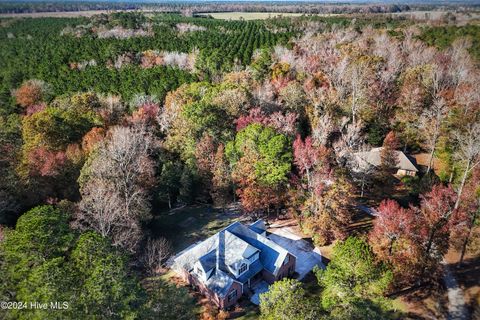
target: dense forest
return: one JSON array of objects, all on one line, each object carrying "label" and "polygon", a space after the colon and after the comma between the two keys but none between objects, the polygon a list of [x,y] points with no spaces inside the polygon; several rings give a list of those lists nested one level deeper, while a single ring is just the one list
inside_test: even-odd
[{"label": "dense forest", "polygon": [[[221,211],[238,202],[243,218],[292,218],[317,247],[335,243],[327,269],[315,269],[313,278],[320,291],[312,293],[300,281],[289,279],[275,283],[261,301],[258,317],[265,319],[381,319],[403,317],[393,305],[391,295],[416,286],[438,288],[444,271],[442,263],[449,249],[461,252],[460,265],[465,257],[478,254],[480,193],[480,29],[478,25],[418,24],[404,18],[361,15],[353,17],[307,17],[228,21],[161,13],[148,15],[137,13],[102,14],[87,18],[0,18],[0,301],[68,301],[70,307],[53,314],[41,309],[0,310],[5,319],[101,318],[114,319],[225,319],[229,313],[199,307],[186,288],[177,286],[161,276],[172,250],[167,234],[158,234],[152,226],[168,220],[173,208],[199,205]],[[398,150],[413,155],[424,154],[424,165],[417,176],[395,177]],[[380,166],[358,166],[355,154],[382,146]],[[354,228],[360,207],[369,205],[376,213],[367,228]]]}]

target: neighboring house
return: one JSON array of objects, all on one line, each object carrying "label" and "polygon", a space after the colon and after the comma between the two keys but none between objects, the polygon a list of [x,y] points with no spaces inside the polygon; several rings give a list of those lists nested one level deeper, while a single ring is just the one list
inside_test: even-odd
[{"label": "neighboring house", "polygon": [[[374,148],[370,151],[366,152],[358,152],[354,154],[357,161],[360,167],[363,168],[369,165],[376,167],[381,166],[381,151],[383,147]],[[417,174],[418,170],[411,160],[401,151],[396,151],[398,162],[396,167],[398,176],[403,176],[407,175],[410,176],[414,176]]]},{"label": "neighboring house", "polygon": [[266,228],[263,220],[259,220],[249,226],[236,222],[200,243],[182,252],[174,259],[173,268],[187,281],[212,301],[219,307],[224,309],[233,306],[241,296],[249,290],[256,283],[263,280],[270,284],[284,277],[292,275],[295,271],[296,257],[284,248],[270,240],[266,236]]}]

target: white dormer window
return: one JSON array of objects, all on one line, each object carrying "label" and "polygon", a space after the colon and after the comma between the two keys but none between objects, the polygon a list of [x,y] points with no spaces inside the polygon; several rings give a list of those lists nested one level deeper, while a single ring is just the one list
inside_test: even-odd
[{"label": "white dormer window", "polygon": [[196,272],[198,275],[203,276],[203,272],[202,269],[197,266],[196,268]]},{"label": "white dormer window", "polygon": [[239,275],[245,272],[245,270],[246,272],[248,267],[246,263],[242,263],[239,269],[238,273]]}]

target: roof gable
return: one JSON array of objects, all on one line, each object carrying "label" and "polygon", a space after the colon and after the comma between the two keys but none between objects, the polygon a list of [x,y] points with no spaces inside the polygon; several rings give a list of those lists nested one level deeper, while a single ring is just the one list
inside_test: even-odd
[{"label": "roof gable", "polygon": [[[357,160],[361,166],[366,164],[362,164],[362,162],[366,162],[374,166],[381,166],[381,151],[383,147],[375,148],[367,152],[359,152],[355,153]],[[395,152],[397,155],[398,163],[396,167],[398,169],[400,169],[417,172],[418,170],[409,158],[401,151],[396,150]]]},{"label": "roof gable", "polygon": [[236,235],[243,240],[247,242],[260,250],[260,260],[262,263],[264,268],[270,272],[276,275],[279,269],[282,265],[285,258],[288,253],[288,251],[282,247],[265,237],[253,231],[247,227],[239,223],[235,223],[226,228],[231,232]]},{"label": "roof gable", "polygon": [[225,264],[229,266],[233,266],[252,255],[259,250],[259,249],[251,245],[227,230],[224,230],[225,236]]},{"label": "roof gable", "polygon": [[216,264],[216,249],[214,249],[211,251],[199,258],[199,260],[198,260],[200,264],[204,270],[206,272],[214,268]]},{"label": "roof gable", "polygon": [[262,234],[267,231],[265,230],[267,229],[265,224],[264,220],[260,219],[250,225],[249,228],[255,232],[259,234]]},{"label": "roof gable", "polygon": [[216,293],[220,296],[223,297],[226,295],[234,281],[227,273],[220,270],[215,270],[215,271],[204,284],[211,290]]}]

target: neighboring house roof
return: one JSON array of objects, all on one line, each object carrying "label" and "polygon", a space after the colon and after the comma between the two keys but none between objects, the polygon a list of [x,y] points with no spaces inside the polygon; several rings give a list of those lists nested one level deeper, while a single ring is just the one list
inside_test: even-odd
[{"label": "neighboring house roof", "polygon": [[[381,166],[381,151],[383,147],[374,148],[370,151],[366,152],[359,152],[354,154],[359,162],[360,166],[363,166],[365,162],[371,165],[376,166]],[[395,151],[397,155],[398,160],[397,169],[402,169],[404,170],[417,172],[418,170],[409,158],[401,151]]]},{"label": "neighboring house roof", "polygon": [[[193,272],[194,266],[198,261],[208,279],[201,279],[208,288],[223,297],[228,293],[228,290],[234,281],[243,283],[265,268],[275,276],[282,265],[288,253],[287,250],[262,235],[266,230],[265,223],[260,220],[247,227],[239,222],[236,222],[200,243],[182,252],[174,261],[173,268],[179,270],[183,269],[189,272]],[[249,269],[238,277],[230,272],[228,266],[236,269],[251,256],[259,251],[259,259],[249,265]]]}]

